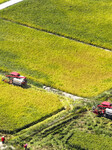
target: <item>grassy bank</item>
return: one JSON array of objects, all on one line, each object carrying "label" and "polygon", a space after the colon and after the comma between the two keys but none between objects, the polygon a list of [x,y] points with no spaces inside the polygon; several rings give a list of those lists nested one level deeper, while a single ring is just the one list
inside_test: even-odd
[{"label": "grassy bank", "polygon": [[[33,87],[26,89],[21,88],[21,87],[10,85],[1,81],[0,81],[0,123],[0,131],[11,131],[16,130],[25,126],[27,127],[28,125],[33,124],[46,118],[50,116],[54,113],[61,109],[63,107],[58,96],[54,94],[50,93],[47,92],[43,90],[39,90],[38,88]],[[0,79],[1,80],[1,76]]]},{"label": "grassy bank", "polygon": [[104,0],[100,1],[92,0],[84,0],[86,1],[80,0],[75,1],[71,0],[67,0],[65,1],[59,0],[55,1],[51,0],[44,0],[40,1],[30,0],[25,0],[17,5],[16,5],[1,11],[1,17],[7,18],[18,22],[24,23],[28,25],[36,27],[41,28],[64,35],[76,38],[76,39],[89,43],[112,49],[112,42],[111,38],[112,34],[111,28],[112,28],[111,20],[112,16],[112,10],[111,8],[112,4],[111,0]]},{"label": "grassy bank", "polygon": [[9,69],[12,71],[16,71],[21,72],[28,77],[39,82],[62,90],[71,93],[82,96],[89,97],[97,95],[102,92],[111,88],[112,82],[112,68],[110,64],[112,64],[112,53],[108,51],[105,51],[101,49],[83,44],[64,38],[59,37],[46,33],[25,27],[12,23],[5,21],[0,20],[0,30],[1,34],[0,39],[1,40],[0,47],[0,64],[2,68]]}]

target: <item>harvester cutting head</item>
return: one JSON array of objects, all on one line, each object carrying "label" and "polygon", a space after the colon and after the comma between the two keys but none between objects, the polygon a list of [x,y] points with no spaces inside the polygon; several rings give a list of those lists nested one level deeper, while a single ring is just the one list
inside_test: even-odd
[{"label": "harvester cutting head", "polygon": [[25,76],[21,76],[19,73],[15,72],[11,72],[10,74],[4,75],[8,78],[3,79],[3,81],[8,83],[11,84],[22,86],[22,87],[26,85],[27,83],[26,77]]}]

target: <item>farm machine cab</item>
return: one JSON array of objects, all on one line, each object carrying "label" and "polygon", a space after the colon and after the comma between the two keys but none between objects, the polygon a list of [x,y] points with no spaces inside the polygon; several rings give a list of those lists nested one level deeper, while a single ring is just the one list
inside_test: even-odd
[{"label": "farm machine cab", "polygon": [[2,80],[5,82],[11,84],[18,85],[24,87],[27,85],[27,81],[26,77],[20,75],[19,73],[15,72],[11,72],[10,74],[4,75],[7,77]]},{"label": "farm machine cab", "polygon": [[105,101],[100,104],[98,104],[96,108],[93,108],[93,112],[99,116],[103,116],[107,117],[108,116],[112,117],[112,104],[109,102]]}]

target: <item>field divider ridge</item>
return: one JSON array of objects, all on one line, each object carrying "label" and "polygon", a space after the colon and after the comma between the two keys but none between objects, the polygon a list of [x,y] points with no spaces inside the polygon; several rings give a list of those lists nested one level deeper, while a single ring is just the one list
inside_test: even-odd
[{"label": "field divider ridge", "polygon": [[53,31],[49,31],[49,30],[43,28],[39,28],[27,25],[27,24],[22,23],[11,20],[6,18],[0,17],[1,20],[2,18],[2,20],[17,24],[22,26],[30,28],[36,30],[44,32],[55,35],[56,36],[57,36],[71,40],[84,44],[94,47],[105,50],[106,51],[112,52],[112,49],[109,49],[105,47],[103,47],[99,45],[95,45],[91,43],[83,41],[82,41],[79,39],[72,37],[68,35],[63,35],[62,33],[58,33]]}]

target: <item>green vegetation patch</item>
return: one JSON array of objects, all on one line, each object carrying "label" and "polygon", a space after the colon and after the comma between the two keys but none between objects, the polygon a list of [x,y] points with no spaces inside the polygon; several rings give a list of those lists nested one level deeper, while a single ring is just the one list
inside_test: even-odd
[{"label": "green vegetation patch", "polygon": [[[0,123],[0,130],[5,130],[10,131],[18,129],[28,125],[28,124],[35,123],[42,120],[44,116],[45,117],[47,118],[47,117],[58,111],[63,107],[58,96],[52,93],[49,93],[43,90],[40,90],[34,87],[24,89],[18,86],[9,85],[8,83],[5,83],[2,81],[0,81]],[[1,80],[1,76],[0,79]]]},{"label": "green vegetation patch", "polygon": [[0,0],[0,4],[3,3],[7,1],[10,1],[8,0]]},{"label": "green vegetation patch", "polygon": [[11,20],[27,24],[27,25],[45,29],[54,32],[62,34],[66,36],[74,37],[75,38],[82,41],[93,44],[105,47],[112,49],[112,23],[111,25],[112,17],[112,1],[110,0],[77,0],[78,1],[70,0],[55,0],[57,1],[51,0],[36,0],[38,1],[32,0],[24,0],[24,1],[20,3],[17,5],[12,6],[2,11],[1,12],[1,17],[7,18]]},{"label": "green vegetation patch", "polygon": [[92,149],[98,150],[102,149],[103,150],[107,149],[111,149],[112,145],[111,141],[112,139],[111,137],[103,137],[102,135],[98,135],[90,134],[84,132],[78,131],[76,131],[70,139],[69,142],[69,146],[71,147],[69,147],[71,150],[74,149],[72,150],[76,149],[87,150],[85,149],[94,150]]},{"label": "green vegetation patch", "polygon": [[111,88],[112,84],[112,66],[111,68],[112,60],[112,53],[109,51],[105,51],[101,49],[77,42],[46,33],[12,23],[5,21],[0,20],[0,34],[1,32],[0,41],[0,64],[2,68],[9,69],[12,71],[16,71],[24,73],[28,77],[39,82],[74,94],[87,97],[98,95],[100,93]]}]

